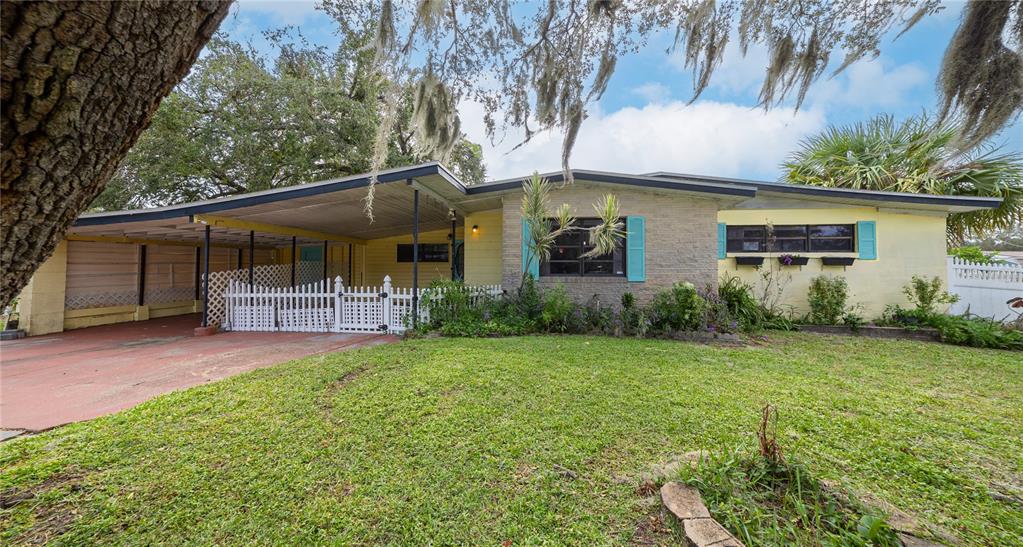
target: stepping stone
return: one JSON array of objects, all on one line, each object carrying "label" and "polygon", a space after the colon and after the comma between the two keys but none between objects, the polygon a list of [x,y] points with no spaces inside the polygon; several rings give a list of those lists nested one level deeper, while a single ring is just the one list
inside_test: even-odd
[{"label": "stepping stone", "polygon": [[24,430],[0,430],[0,442],[16,437],[24,433]]},{"label": "stepping stone", "polygon": [[716,520],[709,518],[702,518],[685,520],[683,524],[687,542],[694,547],[741,547],[744,545],[733,536],[722,526]]},{"label": "stepping stone", "polygon": [[710,513],[703,503],[702,498],[698,490],[677,482],[670,482],[663,485],[661,489],[661,496],[664,506],[677,518],[681,520],[699,518],[710,518]]}]

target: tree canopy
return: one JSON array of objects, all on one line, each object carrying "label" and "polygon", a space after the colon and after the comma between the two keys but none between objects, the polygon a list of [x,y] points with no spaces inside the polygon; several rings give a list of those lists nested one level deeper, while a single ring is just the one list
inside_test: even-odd
[{"label": "tree canopy", "polygon": [[[118,168],[103,194],[93,204],[94,208],[107,210],[171,204],[287,186],[370,171],[377,126],[381,123],[381,95],[388,84],[372,72],[371,53],[364,48],[366,39],[350,34],[335,51],[306,45],[287,31],[269,33],[277,55],[270,59],[248,46],[218,35],[209,42],[206,54],[196,62],[190,74],[160,106],[151,124]],[[417,132],[412,123],[413,89],[405,90],[396,119],[388,136],[384,167],[405,165],[431,159],[415,147]],[[457,136],[449,166],[468,183],[481,182],[485,176],[481,147]]]},{"label": "tree canopy", "polygon": [[829,128],[817,135],[808,137],[783,165],[786,181],[819,186],[903,192],[1003,198],[1002,204],[996,209],[950,215],[947,224],[949,243],[956,246],[967,239],[984,237],[994,231],[1010,229],[1023,221],[1023,155],[1010,153],[1006,154],[978,143],[967,149],[962,148],[964,125],[947,120],[934,120],[923,115],[896,122],[892,116],[879,116],[865,123]]},{"label": "tree canopy", "polygon": [[[589,104],[601,98],[620,58],[645,47],[656,33],[668,31],[675,35],[674,45],[693,74],[693,100],[706,89],[723,58],[726,44],[735,37],[743,54],[753,45],[767,46],[770,53],[760,93],[760,105],[767,109],[788,100],[798,109],[810,85],[826,73],[834,57],[842,56],[832,75],[857,61],[878,56],[883,38],[898,29],[900,35],[942,7],[939,0],[890,0],[874,2],[833,2],[829,0],[554,0],[511,6],[504,0],[420,0],[412,2],[345,0],[323,0],[324,9],[336,19],[343,32],[374,31],[375,63],[393,78],[418,82],[416,121],[431,152],[442,160],[450,150],[458,100],[471,99],[483,104],[489,138],[511,128],[524,130],[526,142],[539,130],[559,128],[563,131],[562,164],[570,181],[569,158]],[[1017,117],[1023,104],[1023,63],[1019,46],[1023,38],[1023,0],[1007,2],[971,1],[945,57],[940,80],[942,118],[962,118],[963,132],[973,142],[983,141]]]}]

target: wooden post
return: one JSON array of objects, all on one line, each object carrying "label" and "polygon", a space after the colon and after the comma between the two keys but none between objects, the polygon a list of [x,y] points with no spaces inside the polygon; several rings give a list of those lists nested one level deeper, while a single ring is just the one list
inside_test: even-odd
[{"label": "wooden post", "polygon": [[450,256],[451,280],[456,281],[456,259],[455,255],[456,245],[456,217],[452,214],[450,234]]},{"label": "wooden post", "polygon": [[138,306],[144,305],[145,284],[147,253],[147,246],[143,244],[139,246],[138,280],[137,289],[138,290],[137,301]]},{"label": "wooden post", "polygon": [[329,253],[328,245],[328,241],[324,239],[323,244],[323,251],[322,255],[323,261],[323,278],[325,285],[328,280],[328,251]]},{"label": "wooden post", "polygon": [[349,243],[348,248],[348,277],[350,285],[353,284],[353,265],[354,259],[353,248],[353,244]]},{"label": "wooden post", "polygon": [[419,232],[419,190],[414,188],[413,211],[413,235],[412,292],[412,325],[414,329],[418,324],[418,282]]},{"label": "wooden post", "polygon": [[250,293],[254,283],[254,231],[250,231],[249,244],[249,254],[248,281]]},{"label": "wooden post", "polygon": [[296,236],[292,236],[291,257],[291,287],[294,288],[296,283],[296,274],[297,252],[297,240]]},{"label": "wooden post", "polygon": [[243,249],[239,248],[237,250],[237,269],[242,269],[243,265]]},{"label": "wooden post", "polygon": [[208,327],[209,284],[210,270],[209,266],[210,256],[210,234],[211,228],[208,224],[205,226],[204,239],[204,267],[205,277],[203,281],[203,307],[201,325],[203,327]]},{"label": "wooden post", "polygon": [[201,247],[196,245],[195,251],[194,286],[194,300],[199,300],[201,296],[200,294],[201,272]]}]

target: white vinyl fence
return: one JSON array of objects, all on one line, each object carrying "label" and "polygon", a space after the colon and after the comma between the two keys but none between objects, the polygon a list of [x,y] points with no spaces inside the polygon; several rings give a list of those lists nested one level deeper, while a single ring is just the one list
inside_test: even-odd
[{"label": "white vinyl fence", "polygon": [[[249,286],[246,281],[230,280],[224,293],[225,313],[225,329],[239,331],[340,332],[349,333],[382,332],[403,333],[411,324],[413,294],[411,288],[392,288],[390,276],[386,276],[383,285],[378,287],[345,287],[341,277],[336,277],[332,283],[321,281],[294,287]],[[469,292],[474,303],[481,304],[485,299],[499,297],[504,293],[500,285],[468,286],[463,289]],[[419,289],[419,321],[429,321],[428,308],[424,303],[437,289]]]},{"label": "white vinyl fence", "polygon": [[1017,315],[1006,303],[1013,297],[1023,297],[1023,267],[1012,264],[979,264],[965,261],[956,257],[948,257],[948,279],[949,291],[960,296],[959,301],[951,306],[950,313],[957,314],[969,313],[973,315],[1004,321],[1016,319]]}]

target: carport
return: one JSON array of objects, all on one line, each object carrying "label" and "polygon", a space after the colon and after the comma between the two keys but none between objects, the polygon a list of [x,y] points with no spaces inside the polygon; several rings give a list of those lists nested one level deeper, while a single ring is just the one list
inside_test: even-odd
[{"label": "carport", "polygon": [[[86,214],[79,218],[53,256],[41,267],[20,298],[21,325],[34,335],[99,325],[199,313],[195,326],[216,325],[224,320],[221,288],[205,279],[233,280],[247,284],[283,288],[341,278],[346,286],[380,286],[387,275],[395,286],[414,290],[439,277],[448,278],[460,275],[456,249],[463,230],[465,212],[458,203],[466,188],[440,164],[431,163],[379,172],[376,176],[372,219],[367,218],[363,207],[372,176],[362,175],[167,207]],[[425,248],[436,254],[429,264],[420,262]],[[411,260],[402,260],[402,246],[410,249]]]}]

